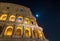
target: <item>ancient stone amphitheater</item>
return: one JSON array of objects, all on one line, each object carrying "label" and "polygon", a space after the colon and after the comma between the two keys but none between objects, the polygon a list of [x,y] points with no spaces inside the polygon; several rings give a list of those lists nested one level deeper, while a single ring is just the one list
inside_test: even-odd
[{"label": "ancient stone amphitheater", "polygon": [[38,26],[36,20],[36,19],[32,14],[29,8],[28,8],[24,6],[19,5],[10,3],[5,3],[1,2],[0,5],[0,41],[48,41],[45,37],[43,33],[43,28]]}]

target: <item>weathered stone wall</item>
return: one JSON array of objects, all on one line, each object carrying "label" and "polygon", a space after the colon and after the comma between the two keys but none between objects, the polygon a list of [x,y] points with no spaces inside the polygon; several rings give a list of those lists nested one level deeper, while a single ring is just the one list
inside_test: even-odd
[{"label": "weathered stone wall", "polygon": [[[29,25],[30,26],[29,27],[33,26],[33,27],[29,29],[31,29],[31,37],[28,37],[28,39],[25,35],[25,31],[24,33],[25,27],[26,26],[28,26],[28,25],[22,24],[19,25],[22,26],[23,30],[23,36],[19,37],[16,37],[15,35],[15,31],[16,29],[14,28],[18,27],[16,26],[20,24],[15,21],[16,22],[10,22],[9,20],[9,16],[13,14],[14,15],[17,17],[18,15],[19,17],[19,15],[24,17],[25,19],[26,17],[29,18],[31,21],[33,19],[35,23],[36,21],[36,20],[34,16],[32,14],[29,8],[28,8],[24,6],[19,5],[10,3],[0,3],[0,16],[5,13],[6,14],[8,14],[8,17],[6,21],[0,21],[0,27],[4,29],[0,29],[2,30],[2,32],[0,36],[0,41],[45,41],[45,37],[42,39],[40,39],[39,34],[37,38],[33,38],[33,33],[32,32],[33,32],[32,28],[37,27],[36,29],[39,30],[37,28],[39,27],[40,28],[38,25]],[[4,36],[4,32],[5,32],[7,26],[9,26],[9,25],[13,26],[13,35],[10,37]],[[41,31],[43,32],[43,29],[41,27]],[[36,22],[36,24],[37,24],[37,23]],[[0,30],[0,32],[1,32],[1,31]],[[37,30],[37,32],[38,32],[38,31]],[[46,41],[47,41],[47,40],[46,39]]]}]

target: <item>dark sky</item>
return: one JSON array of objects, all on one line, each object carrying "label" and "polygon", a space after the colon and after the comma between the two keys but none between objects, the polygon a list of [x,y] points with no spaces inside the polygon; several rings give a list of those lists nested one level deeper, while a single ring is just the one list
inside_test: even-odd
[{"label": "dark sky", "polygon": [[[7,0],[4,0],[3,2],[15,3],[15,4],[20,4],[20,5],[23,5],[26,6],[30,8],[33,14],[35,16],[36,14],[39,14],[39,17],[37,18],[37,22],[39,26],[42,26],[43,29],[44,31],[45,37],[51,41],[60,41],[60,1],[56,0],[55,2],[54,0],[50,0],[48,1],[48,0],[20,0],[19,2],[18,0],[9,0],[7,1]],[[2,1],[1,1],[2,2]]]}]

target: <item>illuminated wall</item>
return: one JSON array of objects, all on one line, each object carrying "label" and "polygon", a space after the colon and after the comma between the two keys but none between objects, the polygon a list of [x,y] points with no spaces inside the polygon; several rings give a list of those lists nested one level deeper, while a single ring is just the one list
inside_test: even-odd
[{"label": "illuminated wall", "polygon": [[[46,39],[43,32],[43,29],[41,29],[42,27],[39,27],[38,24],[37,25],[36,18],[32,15],[30,8],[25,7],[20,5],[17,5],[17,4],[10,4],[10,3],[0,3],[0,41],[1,41],[1,39],[2,39],[2,41],[43,41],[44,40],[45,41]],[[13,40],[16,39],[16,40]],[[1,36],[3,36],[1,37]],[[8,39],[8,38],[10,38]],[[21,40],[21,39],[23,39]],[[2,38],[3,37],[3,38]],[[10,40],[9,39],[10,39]],[[20,39],[20,40],[19,40]]]}]

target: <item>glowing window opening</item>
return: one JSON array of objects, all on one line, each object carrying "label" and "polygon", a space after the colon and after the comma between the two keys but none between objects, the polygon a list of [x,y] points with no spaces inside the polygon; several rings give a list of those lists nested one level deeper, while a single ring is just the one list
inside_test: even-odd
[{"label": "glowing window opening", "polygon": [[25,33],[26,37],[30,37],[31,35],[31,33],[30,28],[26,28]]},{"label": "glowing window opening", "polygon": [[9,19],[9,21],[15,21],[15,18],[17,18],[13,15],[11,15]]},{"label": "glowing window opening", "polygon": [[24,17],[20,16],[17,18],[17,22],[22,23],[23,22],[23,18]]},{"label": "glowing window opening", "polygon": [[42,31],[38,31],[39,33],[39,37],[42,38],[43,38],[43,34]]},{"label": "glowing window opening", "polygon": [[16,32],[17,37],[18,36],[22,36],[22,31],[23,33],[22,29],[23,30],[21,27],[17,27]]},{"label": "glowing window opening", "polygon": [[0,18],[0,20],[4,20],[4,22],[7,18],[7,14],[2,14]]},{"label": "glowing window opening", "polygon": [[25,24],[30,24],[30,19],[29,18],[25,18]]},{"label": "glowing window opening", "polygon": [[11,26],[7,26],[7,27],[4,34],[6,36],[12,36],[13,31],[13,27]]},{"label": "glowing window opening", "polygon": [[38,32],[35,30],[33,30],[33,36],[37,38],[38,36]]}]

